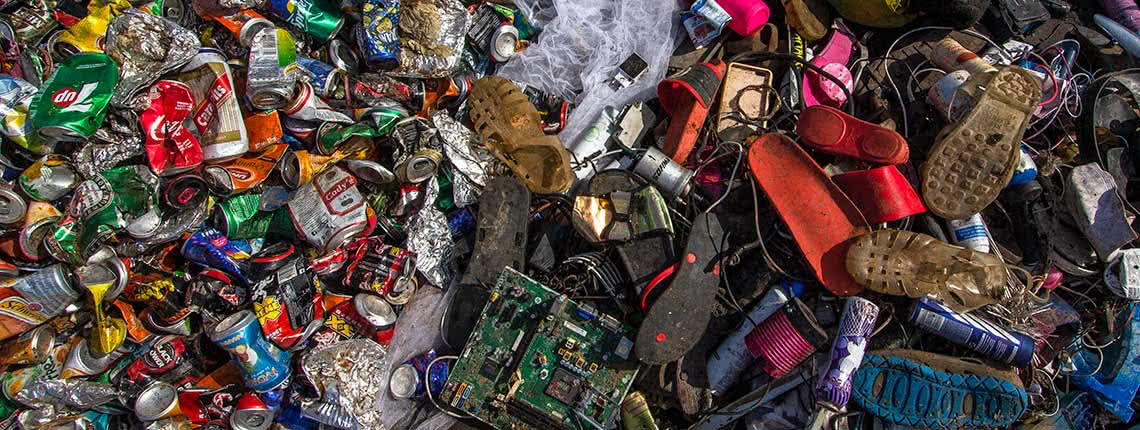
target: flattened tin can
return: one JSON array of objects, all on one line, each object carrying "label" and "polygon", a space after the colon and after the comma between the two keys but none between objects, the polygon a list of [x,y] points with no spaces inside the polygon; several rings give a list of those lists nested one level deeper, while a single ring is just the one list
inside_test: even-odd
[{"label": "flattened tin can", "polygon": [[247,386],[255,391],[262,392],[270,391],[285,382],[291,374],[290,353],[279,349],[265,339],[254,312],[246,310],[229,316],[207,331],[209,338],[230,353],[232,359],[238,363]]},{"label": "flattened tin can", "polygon": [[249,147],[249,139],[234,89],[232,74],[224,56],[216,50],[203,48],[181,70],[177,76],[178,80],[188,85],[192,92],[195,105],[187,121],[186,129],[196,136],[202,148],[203,158],[206,163],[219,163],[234,159],[247,152]]},{"label": "flattened tin can", "polygon": [[399,66],[400,46],[399,28],[400,4],[399,0],[364,0],[361,5],[362,14],[363,18],[355,36],[360,50],[363,54],[367,67],[375,71],[394,69]]}]

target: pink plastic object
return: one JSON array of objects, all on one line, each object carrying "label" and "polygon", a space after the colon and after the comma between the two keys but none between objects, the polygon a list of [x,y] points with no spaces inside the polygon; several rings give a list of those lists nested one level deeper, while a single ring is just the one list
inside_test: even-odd
[{"label": "pink plastic object", "polygon": [[[852,33],[841,19],[835,19],[830,37],[822,51],[812,58],[810,63],[837,77],[850,89],[853,85],[853,79],[846,65],[850,60],[853,45]],[[840,106],[845,100],[845,96],[836,83],[812,70],[807,70],[804,75],[803,87],[805,107],[823,104],[835,107]],[[831,95],[838,92],[838,98]],[[847,78],[843,77],[839,74],[845,74]],[[829,66],[833,64],[838,66]]]},{"label": "pink plastic object", "polygon": [[1052,290],[1059,286],[1063,278],[1063,274],[1058,269],[1054,268],[1050,268],[1045,277],[1043,283],[1041,287],[1047,290]]},{"label": "pink plastic object", "polygon": [[749,36],[768,22],[770,15],[770,10],[767,4],[762,0],[717,0],[717,2],[722,8],[732,18],[728,25],[730,29],[743,36]]},{"label": "pink plastic object", "polygon": [[1100,3],[1112,19],[1134,32],[1140,33],[1140,8],[1135,0],[1100,0]]}]

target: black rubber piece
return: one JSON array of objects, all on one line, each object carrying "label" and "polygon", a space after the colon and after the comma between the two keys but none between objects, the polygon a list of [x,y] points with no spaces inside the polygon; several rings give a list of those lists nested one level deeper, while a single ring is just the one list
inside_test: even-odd
[{"label": "black rubber piece", "polygon": [[635,345],[635,354],[641,362],[656,365],[678,360],[696,345],[708,326],[715,304],[716,290],[719,284],[719,268],[716,264],[719,260],[715,250],[728,246],[722,241],[724,234],[722,227],[714,214],[703,213],[694,218],[686,247],[674,277],[666,289],[651,306],[640,328]]},{"label": "black rubber piece", "polygon": [[474,250],[465,275],[460,282],[447,309],[441,330],[445,343],[455,348],[462,348],[473,330],[490,294],[490,290],[505,267],[509,266],[522,272],[524,268],[528,221],[531,197],[528,188],[515,176],[502,176],[492,179],[484,189],[479,201],[479,219],[475,234]]}]

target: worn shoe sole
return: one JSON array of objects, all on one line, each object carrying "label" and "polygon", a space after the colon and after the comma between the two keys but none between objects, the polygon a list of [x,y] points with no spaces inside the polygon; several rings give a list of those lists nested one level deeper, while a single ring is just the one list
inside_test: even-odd
[{"label": "worn shoe sole", "polygon": [[1027,408],[1027,393],[1012,371],[1001,371],[987,365],[975,364],[952,358],[918,351],[900,350],[885,350],[867,354],[859,370],[855,373],[853,381],[853,398],[864,410],[885,420],[900,425],[928,428],[988,428],[1008,426],[1019,419]]},{"label": "worn shoe sole", "polygon": [[498,159],[507,165],[527,186],[532,192],[545,194],[566,192],[573,183],[574,176],[569,163],[569,155],[556,136],[545,136],[541,130],[541,117],[534,106],[513,82],[494,76],[487,76],[475,82],[470,93],[470,116],[475,126],[475,131],[484,139],[484,143]]},{"label": "worn shoe sole", "polygon": [[972,84],[987,87],[975,107],[963,121],[949,126],[941,132],[938,140],[923,168],[922,190],[925,202],[930,211],[946,219],[961,219],[981,211],[995,199],[1011,178],[1019,160],[1019,144],[1041,97],[1041,86],[1028,71],[1015,67],[1003,67],[995,74],[970,78],[984,80]]},{"label": "worn shoe sole", "polygon": [[946,305],[959,312],[966,312],[997,301],[991,289],[1003,288],[1006,278],[1004,264],[993,255],[979,252],[940,241],[930,236],[914,232],[888,229],[875,231],[857,238],[848,251],[846,258],[846,268],[855,280],[862,285],[878,293],[912,297],[916,298],[932,294],[942,299]]}]

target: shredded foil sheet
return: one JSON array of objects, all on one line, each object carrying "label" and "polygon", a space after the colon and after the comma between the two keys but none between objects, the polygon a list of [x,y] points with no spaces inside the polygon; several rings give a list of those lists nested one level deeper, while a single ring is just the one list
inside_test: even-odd
[{"label": "shredded foil sheet", "polygon": [[112,96],[111,103],[115,106],[126,106],[134,95],[154,82],[158,77],[187,63],[201,48],[200,42],[194,33],[168,20],[134,9],[129,9],[111,23],[106,34],[105,51],[119,64],[120,80]]},{"label": "shredded foil sheet", "polygon": [[470,19],[464,4],[458,0],[404,0],[401,4],[401,15],[399,21],[399,34],[401,42],[400,59],[400,67],[391,75],[421,78],[439,78],[451,76],[458,69]]},{"label": "shredded foil sheet", "polygon": [[32,405],[41,405],[46,404],[61,405],[78,410],[89,409],[116,400],[120,392],[110,385],[101,383],[74,379],[57,379],[39,378],[18,392],[15,400],[23,404]]},{"label": "shredded foil sheet", "polygon": [[[408,242],[408,249],[417,254],[417,268],[431,285],[441,287],[447,284],[452,275],[451,267],[455,246],[452,240],[446,216],[431,204],[426,204],[411,220],[407,228]],[[428,181],[423,202],[434,202],[439,194],[438,180],[434,176]]]},{"label": "shredded foil sheet", "polygon": [[467,207],[476,202],[481,191],[489,179],[493,156],[480,145],[479,139],[475,136],[474,132],[454,119],[444,111],[440,110],[433,113],[432,119],[438,131],[439,136],[443,143],[444,152],[457,174],[453,177],[452,188],[454,204],[458,207]]},{"label": "shredded foil sheet", "polygon": [[339,342],[327,347],[311,351],[303,359],[302,368],[308,378],[318,385],[323,392],[322,401],[331,405],[322,407],[318,402],[305,409],[320,418],[328,420],[330,425],[352,425],[351,421],[337,412],[336,404],[351,416],[357,427],[340,427],[345,429],[384,430],[385,426],[381,422],[382,410],[375,407],[379,396],[388,391],[388,373],[376,371],[388,367],[387,354],[383,347],[370,339],[355,339]]}]

